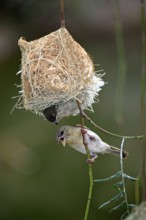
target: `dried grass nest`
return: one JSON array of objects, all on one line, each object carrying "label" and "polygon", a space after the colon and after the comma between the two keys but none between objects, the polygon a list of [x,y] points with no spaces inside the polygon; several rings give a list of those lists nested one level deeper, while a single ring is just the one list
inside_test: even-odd
[{"label": "dried grass nest", "polygon": [[96,74],[94,70],[93,62],[87,53],[72,37],[69,33],[66,28],[61,28],[49,34],[36,40],[28,42],[23,38],[21,37],[18,42],[22,53],[21,68],[20,72],[21,74],[21,82],[20,101],[17,107],[23,107],[26,109],[39,114],[42,115],[42,111],[46,108],[53,106],[57,106],[57,121],[66,116],[75,115],[79,113],[79,110],[77,105],[76,100],[80,101],[82,109],[92,108],[92,103],[94,103],[94,100],[101,88],[105,84],[101,77],[101,74]]},{"label": "dried grass nest", "polygon": [[146,220],[146,202],[142,202],[142,203],[134,208],[131,213],[125,220]]}]

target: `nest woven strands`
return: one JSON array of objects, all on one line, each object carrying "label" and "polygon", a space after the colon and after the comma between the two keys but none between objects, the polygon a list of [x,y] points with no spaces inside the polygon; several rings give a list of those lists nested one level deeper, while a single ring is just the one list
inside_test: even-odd
[{"label": "nest woven strands", "polygon": [[125,220],[146,220],[146,202],[142,202],[142,203],[134,208],[131,213]]},{"label": "nest woven strands", "polygon": [[41,113],[44,109],[51,106],[56,105],[58,106],[58,113],[57,117],[60,118],[70,115],[79,113],[78,106],[77,108],[76,100],[79,100],[83,109],[91,106],[94,101],[94,98],[96,94],[104,84],[103,80],[99,76],[95,76],[93,64],[90,58],[86,52],[72,37],[65,28],[61,28],[54,32],[53,32],[48,35],[36,40],[28,42],[22,38],[19,39],[18,43],[22,52],[21,73],[23,107],[37,113]]}]

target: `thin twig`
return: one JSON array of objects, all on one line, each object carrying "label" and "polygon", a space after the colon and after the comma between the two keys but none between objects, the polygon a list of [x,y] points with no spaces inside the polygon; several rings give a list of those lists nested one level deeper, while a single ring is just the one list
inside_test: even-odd
[{"label": "thin twig", "polygon": [[[84,219],[85,220],[89,219],[88,218],[90,207],[92,197],[93,187],[93,177],[92,164],[89,163],[89,187],[88,198],[85,212]],[[87,155],[87,158],[90,159],[90,154],[88,146],[88,144],[85,139],[84,123],[84,114],[83,112],[80,104],[79,101],[76,101],[79,109],[80,110],[81,120],[81,131],[83,139],[83,143],[85,147]]]},{"label": "thin twig", "polygon": [[122,182],[123,190],[125,201],[126,206],[127,210],[126,211],[129,216],[130,211],[129,208],[129,206],[127,196],[125,184],[125,177],[124,179],[125,176],[123,166],[123,149],[125,138],[123,138],[121,143],[120,154],[120,162],[121,172]]},{"label": "thin twig", "polygon": [[145,170],[146,162],[146,148],[145,150],[146,146],[146,141],[144,140],[142,151],[142,158],[141,171],[142,185],[142,200],[145,201],[146,201],[146,168]]},{"label": "thin twig", "polygon": [[64,5],[64,0],[61,0],[61,27],[65,27],[65,18]]},{"label": "thin twig", "polygon": [[141,139],[146,135],[133,136],[129,136],[119,135],[108,131],[104,129],[99,126],[94,122],[93,123],[92,119],[83,112],[82,113],[82,114],[90,123],[94,125],[94,127],[95,127],[101,131],[109,135],[114,136],[118,138],[133,139]]},{"label": "thin twig", "polygon": [[124,41],[122,27],[120,16],[120,13],[119,0],[112,0],[113,4],[114,18],[115,31],[116,45],[117,50],[118,66],[117,82],[116,89],[116,102],[115,109],[116,119],[119,123],[123,122],[123,108],[122,110],[123,103],[124,89],[125,85],[125,81],[127,69],[125,56],[124,45]]},{"label": "thin twig", "polygon": [[144,100],[145,96],[146,78],[146,35],[145,24],[146,26],[145,19],[145,12],[144,1],[145,0],[141,1],[141,33],[142,31],[141,36],[141,43],[142,41],[141,45],[142,49],[141,47],[141,66],[142,64],[141,73],[141,95],[140,93],[141,97],[140,97],[141,99],[141,111],[142,115],[144,115],[144,111],[145,107],[144,104],[145,104]]},{"label": "thin twig", "polygon": [[138,176],[137,179],[137,181],[135,181],[135,203],[137,206],[140,202],[140,176]]},{"label": "thin twig", "polygon": [[92,166],[93,165],[89,164],[89,179],[90,183],[88,184],[90,184],[89,188],[88,197],[86,208],[84,218],[84,220],[87,220],[88,218],[90,207],[92,197],[93,187],[93,177]]},{"label": "thin twig", "polygon": [[[142,68],[141,73],[141,95],[140,100],[141,98],[141,112],[142,126],[143,130],[146,130],[145,123],[145,104],[144,99],[145,101],[145,96],[146,78],[146,39],[145,22],[145,13],[144,0],[141,0],[141,35],[142,46],[141,55]],[[142,185],[142,197],[143,201],[146,201],[146,171],[145,167],[146,163],[146,148],[145,143],[146,145],[146,140],[145,138],[143,142],[142,157],[141,171]]]}]

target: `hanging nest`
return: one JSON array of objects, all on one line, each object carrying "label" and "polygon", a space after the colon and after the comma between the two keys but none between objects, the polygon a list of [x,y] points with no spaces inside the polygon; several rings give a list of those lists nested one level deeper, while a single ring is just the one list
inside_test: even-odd
[{"label": "hanging nest", "polygon": [[146,202],[142,202],[142,203],[134,208],[131,213],[125,220],[146,220]]},{"label": "hanging nest", "polygon": [[95,73],[93,64],[91,59],[84,49],[76,42],[65,28],[60,28],[60,29],[45,36],[39,39],[32,41],[28,42],[23,38],[21,37],[18,42],[22,53],[21,70],[21,80],[22,84],[21,86],[22,90],[21,92],[22,102],[19,103],[18,108],[21,104],[24,108],[37,113],[42,114],[43,110],[52,106],[56,106],[57,110],[57,121],[66,116],[79,114],[79,110],[76,101],[77,99],[80,103],[82,109],[91,108],[95,97],[101,89],[105,82],[101,79],[101,75],[96,75]]}]

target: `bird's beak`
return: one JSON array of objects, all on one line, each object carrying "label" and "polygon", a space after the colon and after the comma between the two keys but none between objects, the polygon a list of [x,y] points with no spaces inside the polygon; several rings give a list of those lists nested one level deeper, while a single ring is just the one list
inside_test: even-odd
[{"label": "bird's beak", "polygon": [[62,140],[60,140],[63,146],[65,147],[66,145],[66,140],[65,139],[61,141]]},{"label": "bird's beak", "polygon": [[62,144],[65,148],[66,144],[66,140],[64,136],[59,136],[61,137],[57,137],[57,141],[62,143]]}]

